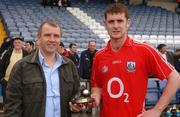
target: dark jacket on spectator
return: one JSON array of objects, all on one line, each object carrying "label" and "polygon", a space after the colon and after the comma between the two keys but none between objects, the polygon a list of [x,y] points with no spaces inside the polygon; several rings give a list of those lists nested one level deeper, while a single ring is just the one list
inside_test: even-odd
[{"label": "dark jacket on spectator", "polygon": [[[0,79],[1,79],[5,76],[6,70],[10,62],[11,54],[12,56],[13,49],[8,50],[5,54],[4,53],[2,60],[1,58],[0,67]],[[23,50],[22,49],[23,54],[23,58],[24,57],[28,55],[28,52],[27,52]]]},{"label": "dark jacket on spectator", "polygon": [[174,66],[176,70],[180,73],[180,55],[175,55],[174,58]]},{"label": "dark jacket on spectator", "polygon": [[81,78],[86,79],[90,79],[91,77],[91,72],[93,61],[94,56],[97,51],[96,49],[95,51],[92,55],[89,50],[89,49],[86,50],[82,51],[80,58],[79,67],[79,73]]},{"label": "dark jacket on spectator", "polygon": [[172,52],[168,51],[166,52],[167,60],[170,64],[174,66],[174,54]]},{"label": "dark jacket on spectator", "polygon": [[79,64],[79,57],[77,53],[72,54],[71,52],[67,52],[69,53],[68,56],[69,54],[68,58],[72,60],[77,67]]}]

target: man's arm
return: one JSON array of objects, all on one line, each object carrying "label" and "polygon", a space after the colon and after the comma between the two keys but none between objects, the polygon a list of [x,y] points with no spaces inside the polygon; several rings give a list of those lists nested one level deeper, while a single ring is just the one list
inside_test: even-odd
[{"label": "man's arm", "polygon": [[92,92],[91,96],[93,99],[94,100],[93,107],[95,107],[99,105],[101,99],[102,89],[97,87],[93,87],[92,90]]},{"label": "man's arm", "polygon": [[136,116],[139,117],[159,117],[161,113],[167,106],[175,94],[178,89],[179,87],[180,89],[180,77],[178,73],[177,74],[177,70],[176,72],[175,70],[171,72],[167,79],[167,83],[166,87],[165,87],[162,95],[159,100],[153,108],[144,112],[140,115]]},{"label": "man's arm", "polygon": [[22,69],[21,70],[20,65],[18,61],[14,66],[11,72],[7,87],[6,92],[5,109],[5,117],[22,117],[22,111],[23,113],[22,106],[22,88],[21,77],[22,71],[21,73]]}]

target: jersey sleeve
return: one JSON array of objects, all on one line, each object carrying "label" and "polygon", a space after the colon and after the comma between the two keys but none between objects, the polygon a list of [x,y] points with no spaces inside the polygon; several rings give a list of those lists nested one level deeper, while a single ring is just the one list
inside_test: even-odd
[{"label": "jersey sleeve", "polygon": [[167,78],[167,77],[174,69],[175,68],[163,58],[155,49],[149,46],[146,47],[148,52],[146,60],[147,68],[149,73],[154,75],[156,77],[162,80]]},{"label": "jersey sleeve", "polygon": [[100,71],[98,67],[99,65],[99,61],[97,56],[95,56],[93,62],[92,70],[91,79],[91,86],[93,87],[97,87],[101,88],[102,86],[102,81],[101,83],[102,79],[101,81],[102,76],[101,78],[100,74],[99,70]]}]

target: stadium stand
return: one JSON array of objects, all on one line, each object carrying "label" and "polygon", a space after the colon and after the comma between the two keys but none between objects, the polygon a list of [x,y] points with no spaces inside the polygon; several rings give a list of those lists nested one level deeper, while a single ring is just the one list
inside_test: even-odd
[{"label": "stadium stand", "polygon": [[157,80],[152,80],[151,78],[148,82],[148,89],[146,95],[146,100],[145,98],[146,105],[151,106],[149,105],[154,105],[156,103],[160,96],[160,92],[157,82]]},{"label": "stadium stand", "polygon": [[[173,49],[178,47],[177,46],[180,46],[179,40],[176,44],[175,41],[180,39],[175,39],[175,36],[179,36],[180,34],[180,16],[174,12],[160,7],[149,6],[139,5],[129,5],[128,7],[129,9],[132,22],[132,24],[128,32],[130,35],[134,35],[137,40],[144,41],[148,41],[153,45],[155,46],[160,43],[166,43],[167,45],[171,44],[170,49],[175,50]],[[98,22],[102,25],[103,25],[103,19],[104,15],[103,13],[107,3],[103,2],[98,4],[97,2],[95,5],[93,0],[91,1],[93,2],[89,2],[88,5],[84,4],[82,6],[82,3],[77,1],[72,5],[79,8],[86,13],[87,13],[87,15],[92,17]],[[147,37],[151,37],[151,35],[157,36],[158,37],[160,36],[161,38],[155,38],[152,42],[151,39]],[[172,41],[166,41],[168,40],[170,36],[172,37]],[[174,46],[175,43],[176,46]],[[145,36],[145,40],[144,38]]]},{"label": "stadium stand", "polygon": [[[0,1],[0,12],[2,16],[7,32],[9,36],[15,36],[20,35],[24,37],[25,41],[30,40],[34,41],[35,39],[37,28],[42,21],[46,19],[53,19],[58,21],[61,22],[63,30],[63,37],[62,39],[66,46],[67,45],[68,45],[71,41],[78,42],[79,49],[80,48],[84,47],[83,43],[86,43],[88,39],[93,38],[97,40],[97,42],[101,42],[98,40],[100,40],[87,26],[82,23],[75,17],[64,8],[52,7],[48,6],[44,8],[38,1],[34,0],[27,1],[25,0],[21,0],[17,2],[12,0],[8,0],[8,1],[4,0]],[[101,43],[98,48],[102,47]]]},{"label": "stadium stand", "polygon": [[[96,39],[98,43],[98,49],[104,46],[107,41],[108,37],[103,26],[103,15],[104,10],[108,3],[109,2],[102,2],[102,0],[97,0],[99,1],[92,0],[87,3],[79,0],[72,0],[72,8],[47,7],[42,6],[39,1],[35,0],[19,0],[18,2],[11,0],[0,0],[0,12],[8,34],[8,36],[12,36],[21,35],[27,40],[35,40],[36,31],[39,23],[46,19],[54,19],[62,23],[63,31],[63,41],[68,44],[70,41],[74,41],[78,42],[80,48],[83,48],[85,43],[87,42],[87,39],[92,38]],[[128,7],[130,12],[132,24],[129,30],[129,34],[141,41],[147,41],[154,46],[162,42],[168,45],[170,44],[171,49],[173,50],[179,46],[180,46],[180,16],[174,12],[158,7],[152,7],[140,5],[129,5]],[[72,13],[73,11],[78,12],[77,7],[81,13],[75,15]],[[150,39],[153,34],[154,36],[153,40]],[[80,16],[81,20],[76,16]],[[89,25],[85,23],[90,22]],[[159,38],[154,38],[157,36]],[[96,22],[98,23],[91,23]],[[171,41],[168,40],[171,39]]]}]

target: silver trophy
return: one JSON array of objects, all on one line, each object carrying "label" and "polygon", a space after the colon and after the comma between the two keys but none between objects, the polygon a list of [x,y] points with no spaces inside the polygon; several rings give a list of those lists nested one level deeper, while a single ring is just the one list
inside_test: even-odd
[{"label": "silver trophy", "polygon": [[88,103],[92,103],[94,101],[91,97],[91,95],[90,91],[86,88],[82,88],[74,97],[71,101],[72,101],[72,103],[80,104],[87,105]]}]

